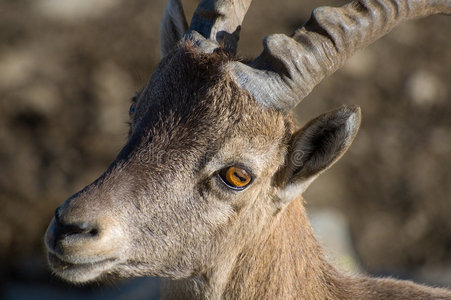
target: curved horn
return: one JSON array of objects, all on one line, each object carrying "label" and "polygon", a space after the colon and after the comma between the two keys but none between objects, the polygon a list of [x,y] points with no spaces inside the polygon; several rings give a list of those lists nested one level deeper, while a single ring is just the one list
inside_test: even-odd
[{"label": "curved horn", "polygon": [[[245,15],[250,5],[251,0],[202,0],[195,11],[189,28],[188,37],[197,41],[204,38],[213,41],[216,46],[219,44],[223,44],[225,49],[235,54],[239,37],[240,28]],[[206,52],[211,52],[211,46],[205,48]],[[193,34],[194,31],[200,34]]]},{"label": "curved horn", "polygon": [[342,66],[348,58],[358,50],[368,45],[389,32],[396,26],[406,20],[438,13],[451,14],[451,0],[358,0],[338,8],[326,7],[320,7],[314,10],[309,21],[300,28],[290,37],[283,34],[273,34],[264,39],[264,49],[260,56],[247,65],[239,62],[233,62],[227,67],[240,86],[249,91],[254,98],[268,107],[288,112],[310,93],[319,82]]}]

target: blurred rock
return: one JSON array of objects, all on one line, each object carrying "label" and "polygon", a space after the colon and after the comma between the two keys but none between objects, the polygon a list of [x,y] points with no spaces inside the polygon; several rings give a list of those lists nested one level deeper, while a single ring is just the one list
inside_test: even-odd
[{"label": "blurred rock", "polygon": [[352,56],[343,67],[343,72],[353,77],[359,78],[366,77],[373,72],[376,65],[376,60],[372,49],[365,49],[359,51]]},{"label": "blurred rock", "polygon": [[83,18],[90,18],[99,17],[106,13],[111,9],[118,5],[122,0],[94,0],[96,1],[88,0],[36,0],[32,2],[36,11],[44,16],[60,20],[71,21],[76,21]]},{"label": "blurred rock", "polygon": [[112,63],[106,63],[95,69],[93,77],[95,94],[100,101],[101,108],[99,117],[99,129],[107,134],[117,134],[123,131],[125,122],[128,116],[125,112],[127,112],[130,104],[127,100],[133,96],[133,84],[131,79],[127,73],[126,73],[116,65]]},{"label": "blurred rock", "polygon": [[432,131],[430,135],[430,139],[426,142],[429,146],[430,152],[431,150],[434,155],[446,155],[449,151],[450,144],[449,146],[449,144],[451,140],[451,128],[440,127],[433,130]]},{"label": "blurred rock", "polygon": [[423,70],[418,70],[409,77],[406,83],[407,92],[415,105],[422,106],[429,106],[437,103],[441,103],[445,102],[444,92],[444,88],[443,84],[440,79],[433,74],[427,71]]},{"label": "blurred rock", "polygon": [[52,115],[56,114],[59,107],[61,103],[59,100],[59,93],[55,87],[55,86],[49,83],[36,83],[34,84],[30,84],[24,87],[13,92],[10,96],[16,98],[17,102],[13,104],[20,107],[21,111],[28,111],[40,115],[47,117],[51,117]]},{"label": "blurred rock", "polygon": [[308,215],[314,231],[315,236],[324,248],[326,250],[326,254],[331,262],[344,272],[357,274],[361,269],[357,262],[357,256],[354,250],[350,234],[350,229],[345,216],[336,210],[328,209],[313,209],[308,211]]},{"label": "blurred rock", "polygon": [[418,26],[420,26],[414,22],[409,22],[404,24],[403,24],[397,28],[394,29],[392,33],[387,38],[394,42],[395,43],[400,43],[406,46],[409,46],[414,44],[418,37],[417,38],[417,33],[419,30]]},{"label": "blurred rock", "polygon": [[30,77],[33,73],[33,69],[35,68],[38,61],[32,51],[25,49],[19,49],[21,50],[13,49],[15,50],[8,51],[4,53],[0,56],[0,89],[5,89],[9,88],[13,86],[20,86],[26,84]]},{"label": "blurred rock", "polygon": [[433,285],[451,288],[451,264],[447,265],[442,265],[428,266],[421,269],[415,273],[415,277],[418,282],[422,282],[427,283]]}]

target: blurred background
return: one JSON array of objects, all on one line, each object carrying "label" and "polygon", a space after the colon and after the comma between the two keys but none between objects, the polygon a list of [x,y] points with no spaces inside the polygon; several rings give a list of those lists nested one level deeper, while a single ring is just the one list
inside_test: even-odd
[{"label": "blurred background", "polygon": [[[69,196],[97,178],[114,158],[126,141],[129,100],[146,82],[160,59],[158,29],[165,2],[137,0],[0,0],[0,299],[100,298],[148,298],[158,293],[156,279],[142,279],[74,287],[53,277],[47,269],[42,238],[55,208]],[[330,256],[344,269],[419,281],[435,285],[451,286],[451,107],[451,17],[435,16],[402,25],[380,41],[355,55],[342,69],[319,85],[294,112],[301,125],[318,114],[345,104],[360,104],[363,114],[362,127],[351,149],[337,165],[317,180],[305,195],[308,210],[320,239],[329,249]],[[291,33],[307,20],[313,8],[322,5],[341,6],[345,1],[329,0],[285,0],[281,1],[259,0],[253,3],[244,21],[239,52],[245,58],[260,54],[262,37],[275,32]],[[198,1],[188,0],[184,2],[187,15],[191,15]]]}]

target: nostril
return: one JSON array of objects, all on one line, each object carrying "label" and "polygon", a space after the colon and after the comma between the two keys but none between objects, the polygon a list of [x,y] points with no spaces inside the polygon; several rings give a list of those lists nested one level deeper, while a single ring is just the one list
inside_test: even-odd
[{"label": "nostril", "polygon": [[86,223],[82,223],[80,224],[76,224],[64,225],[62,229],[66,235],[71,235],[78,234],[87,233],[91,230],[88,224]]},{"label": "nostril", "polygon": [[77,236],[93,237],[98,235],[98,229],[93,226],[87,222],[82,222],[78,223],[66,224],[61,220],[61,216],[58,208],[55,212],[55,224],[54,231],[55,241],[61,240],[69,236]]},{"label": "nostril", "polygon": [[73,235],[86,234],[93,235],[97,234],[97,229],[94,229],[89,226],[88,223],[75,224],[63,225],[60,223],[61,224],[57,224],[56,229],[55,235],[59,237],[69,236]]}]

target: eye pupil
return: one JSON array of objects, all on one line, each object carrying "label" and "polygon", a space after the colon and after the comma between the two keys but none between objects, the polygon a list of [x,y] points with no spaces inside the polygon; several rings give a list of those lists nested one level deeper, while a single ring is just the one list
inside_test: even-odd
[{"label": "eye pupil", "polygon": [[245,175],[244,175],[237,171],[238,172],[234,172],[234,177],[236,177],[239,181],[244,182],[246,181]]},{"label": "eye pupil", "polygon": [[222,176],[223,180],[229,187],[239,189],[246,187],[250,182],[251,181],[251,177],[249,173],[244,169],[234,166],[233,166],[226,169]]}]

